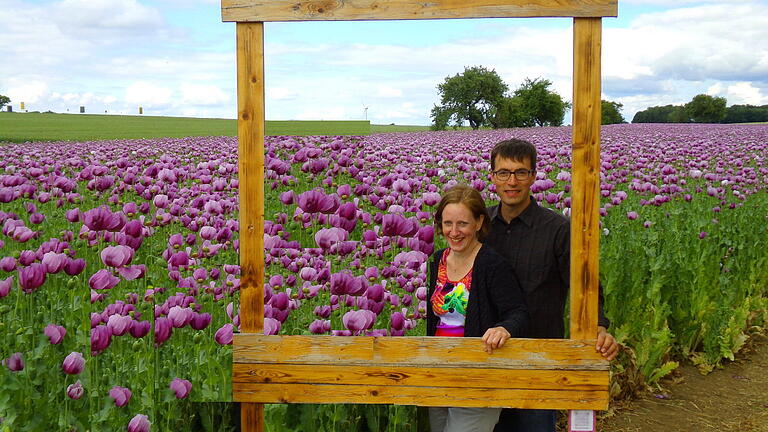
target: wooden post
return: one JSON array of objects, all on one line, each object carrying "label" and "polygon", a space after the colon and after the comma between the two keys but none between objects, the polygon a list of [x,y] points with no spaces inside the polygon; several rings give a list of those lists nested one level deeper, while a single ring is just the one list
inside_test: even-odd
[{"label": "wooden post", "polygon": [[570,339],[595,339],[597,328],[599,265],[599,199],[601,104],[601,42],[602,18],[574,18],[574,39],[573,130],[571,232],[570,319]]},{"label": "wooden post", "polygon": [[[242,332],[253,333],[261,333],[263,329],[264,296],[263,292],[264,272],[264,250],[263,243],[264,221],[264,132],[265,128],[264,79],[264,47],[263,22],[236,23],[237,46],[238,149],[239,189],[239,243],[241,275],[240,284],[240,328]],[[242,403],[241,408],[241,430],[248,432],[260,432],[264,431],[263,405],[256,403]]]}]

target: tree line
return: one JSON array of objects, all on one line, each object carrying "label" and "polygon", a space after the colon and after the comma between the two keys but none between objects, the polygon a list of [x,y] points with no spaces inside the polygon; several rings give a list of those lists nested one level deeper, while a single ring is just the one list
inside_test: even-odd
[{"label": "tree line", "polygon": [[636,113],[632,121],[634,123],[737,123],[768,122],[768,105],[757,106],[753,105],[733,105],[726,108],[727,100],[723,97],[717,97],[704,94],[699,94],[686,104],[678,105],[653,106]]},{"label": "tree line", "polygon": [[[494,70],[490,70],[482,66],[465,67],[464,72],[448,77],[437,87],[441,102],[431,109],[432,130],[443,130],[450,126],[456,128],[468,123],[471,128],[476,129],[483,127],[500,128],[546,126],[561,126],[567,110],[571,108],[571,103],[565,100],[556,92],[550,89],[552,82],[541,78],[532,79],[528,78],[514,91],[509,92],[509,87]],[[603,124],[624,123],[624,119],[620,112],[622,105],[616,102],[603,101]]]}]

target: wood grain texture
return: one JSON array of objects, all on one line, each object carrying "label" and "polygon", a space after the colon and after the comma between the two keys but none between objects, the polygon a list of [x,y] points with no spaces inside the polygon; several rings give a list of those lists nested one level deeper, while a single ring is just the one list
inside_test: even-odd
[{"label": "wood grain texture", "polygon": [[571,248],[570,338],[583,339],[596,337],[597,328],[599,265],[600,141],[601,115],[601,46],[602,20],[598,18],[574,18],[573,148],[572,167]]},{"label": "wood grain texture", "polygon": [[602,410],[607,409],[608,391],[576,391],[527,389],[467,388],[459,386],[451,387],[370,386],[366,385],[333,385],[232,383],[235,401],[267,403],[342,403],[388,404],[431,406],[494,407],[511,407],[531,409],[589,409]]},{"label": "wood grain texture", "polygon": [[[240,277],[240,328],[245,331],[260,332],[263,327],[263,308],[264,253],[263,242],[264,219],[264,48],[263,23],[237,23],[236,28],[237,62],[238,140],[239,219]],[[264,432],[263,405],[253,403],[242,403],[241,408],[241,423],[243,432]]]},{"label": "wood grain texture", "polygon": [[328,384],[390,386],[453,387],[460,383],[463,388],[487,388],[491,382],[495,388],[524,389],[551,389],[601,391],[608,387],[608,376],[604,371],[522,370],[516,370],[497,368],[469,369],[438,365],[417,367],[409,366],[340,366],[325,364],[234,364],[233,369],[233,382],[243,382],[273,384]]},{"label": "wood grain texture", "polygon": [[608,370],[609,365],[594,349],[595,340],[533,339],[510,339],[502,349],[495,350],[491,355],[485,352],[480,338],[424,337],[345,337],[323,336],[267,336],[256,334],[236,334],[234,339],[233,363],[284,363],[307,364],[332,364],[350,366],[378,365],[383,366],[432,366],[437,364],[462,368],[553,369],[586,370]]},{"label": "wood grain texture", "polygon": [[263,23],[238,23],[236,27],[237,41],[238,134],[239,230],[240,265],[241,269],[240,284],[240,315],[241,331],[250,332],[260,332],[263,327],[263,313],[264,251],[263,242],[264,220],[264,46]]},{"label": "wood grain texture", "polygon": [[616,17],[618,11],[617,0],[478,0],[474,1],[456,0],[411,1],[405,0],[272,0],[268,1],[250,0],[222,0],[222,22],[320,21],[363,20],[447,19],[468,18],[539,17]]}]

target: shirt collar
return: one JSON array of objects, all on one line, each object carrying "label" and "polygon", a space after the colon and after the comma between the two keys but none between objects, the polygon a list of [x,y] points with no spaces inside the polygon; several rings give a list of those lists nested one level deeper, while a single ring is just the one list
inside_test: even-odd
[{"label": "shirt collar", "polygon": [[[531,196],[528,197],[531,201],[529,206],[519,215],[512,220],[519,220],[529,227],[533,226],[536,219],[535,216],[539,208],[539,206],[535,199]],[[491,220],[497,219],[506,225],[506,222],[501,215],[500,209],[502,204],[498,204],[490,209],[489,210]]]}]

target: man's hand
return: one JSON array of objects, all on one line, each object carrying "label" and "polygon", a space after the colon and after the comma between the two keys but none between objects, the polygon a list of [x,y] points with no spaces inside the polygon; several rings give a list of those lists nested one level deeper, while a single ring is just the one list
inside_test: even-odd
[{"label": "man's hand", "polygon": [[615,339],[612,335],[608,333],[606,327],[598,326],[596,349],[606,360],[610,361],[614,359],[618,353],[619,347]]},{"label": "man's hand", "polygon": [[501,348],[504,344],[511,336],[509,332],[503,327],[499,326],[500,327],[496,327],[488,329],[483,336],[482,339],[485,345],[484,349],[487,353],[491,354],[493,350],[497,348]]}]

